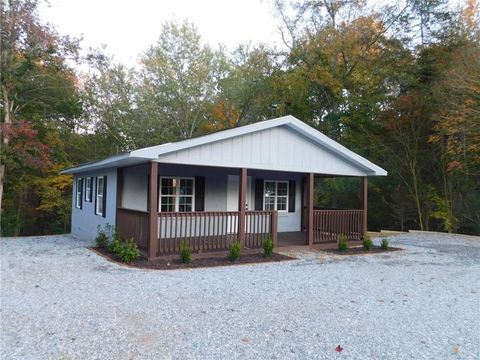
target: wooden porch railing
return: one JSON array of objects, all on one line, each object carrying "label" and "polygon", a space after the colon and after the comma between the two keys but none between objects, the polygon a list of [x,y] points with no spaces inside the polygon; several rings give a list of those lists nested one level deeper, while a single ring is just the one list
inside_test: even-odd
[{"label": "wooden porch railing", "polygon": [[339,235],[344,234],[351,240],[358,240],[362,239],[363,219],[364,214],[363,210],[313,210],[313,242],[317,243],[333,241],[337,241]]},{"label": "wooden porch railing", "polygon": [[245,246],[251,248],[261,247],[264,240],[271,237],[276,244],[277,236],[277,222],[278,220],[276,211],[246,211]]},{"label": "wooden porch railing", "polygon": [[[179,252],[179,245],[182,240],[187,241],[192,251],[197,252],[216,250],[227,250],[230,243],[234,241],[238,240],[239,230],[238,226],[240,213],[239,211],[230,211],[226,212],[164,212],[158,213],[158,247],[157,251],[158,255],[173,253]],[[245,246],[251,248],[260,247],[264,239],[270,236],[276,239],[276,232],[277,216],[275,211],[246,211],[245,238]]]},{"label": "wooden porch railing", "polygon": [[116,221],[116,226],[120,233],[123,238],[126,239],[133,238],[137,245],[140,249],[145,250],[148,248],[149,226],[149,213],[145,211],[134,210],[130,209],[121,208],[117,208]]}]

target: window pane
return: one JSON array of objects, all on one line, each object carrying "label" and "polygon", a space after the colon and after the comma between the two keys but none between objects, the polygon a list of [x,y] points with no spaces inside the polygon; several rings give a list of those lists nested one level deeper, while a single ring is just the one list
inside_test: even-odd
[{"label": "window pane", "polygon": [[280,196],[287,196],[288,194],[288,184],[284,182],[278,182],[277,185],[277,195]]},{"label": "window pane", "polygon": [[98,196],[97,201],[97,214],[102,214],[103,216],[103,196]]},{"label": "window pane", "polygon": [[274,210],[275,208],[275,198],[273,197],[265,197],[265,210]]},{"label": "window pane", "polygon": [[193,195],[193,180],[191,179],[180,179],[180,185],[179,194],[182,195]]},{"label": "window pane", "polygon": [[277,210],[279,211],[283,211],[287,210],[287,197],[278,197],[277,200]]},{"label": "window pane", "polygon": [[174,212],[175,210],[175,197],[166,196],[162,196],[161,199],[161,212]]},{"label": "window pane", "polygon": [[99,177],[98,179],[97,186],[97,194],[101,195],[102,193],[103,195],[103,179],[104,181],[103,177]]},{"label": "window pane", "polygon": [[179,211],[181,212],[188,211],[188,212],[192,211],[192,197],[185,197],[181,196],[183,197],[179,197]]},{"label": "window pane", "polygon": [[164,195],[175,195],[174,180],[175,179],[167,178],[162,178],[161,183],[161,194]]},{"label": "window pane", "polygon": [[265,196],[275,196],[275,182],[267,181],[265,183]]}]

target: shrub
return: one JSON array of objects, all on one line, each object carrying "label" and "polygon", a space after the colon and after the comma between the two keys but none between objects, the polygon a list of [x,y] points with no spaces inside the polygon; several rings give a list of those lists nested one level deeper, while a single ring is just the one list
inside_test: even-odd
[{"label": "shrub", "polygon": [[264,240],[263,239],[262,246],[264,251],[264,255],[267,256],[272,256],[274,247],[274,244],[273,239],[269,238],[268,238]]},{"label": "shrub", "polygon": [[110,253],[118,254],[119,250],[121,246],[121,240],[116,238],[114,238],[109,244],[107,248]]},{"label": "shrub", "polygon": [[368,251],[370,251],[373,247],[373,242],[369,235],[365,234],[362,241],[364,249]]},{"label": "shrub", "polygon": [[98,234],[95,240],[96,242],[96,246],[100,248],[104,248],[107,247],[109,240],[109,238],[105,232],[105,231],[100,229],[98,232]]},{"label": "shrub", "polygon": [[180,243],[180,258],[183,263],[190,263],[191,261],[191,256],[192,252],[188,243],[186,240],[182,240]]},{"label": "shrub", "polygon": [[140,255],[140,253],[135,242],[134,242],[133,238],[130,238],[129,240],[123,241],[120,240],[119,244],[120,244],[119,248],[117,249],[117,253],[120,257],[123,262],[125,263],[129,263],[141,256]]},{"label": "shrub", "polygon": [[338,250],[342,252],[346,251],[348,248],[348,237],[344,234],[340,235],[339,234],[338,241]]},{"label": "shrub", "polygon": [[381,242],[381,247],[383,250],[387,250],[389,247],[389,242],[387,238],[383,238]]},{"label": "shrub", "polygon": [[239,258],[241,251],[241,242],[239,241],[235,241],[230,244],[229,247],[228,259],[233,262]]},{"label": "shrub", "polygon": [[95,238],[96,246],[100,248],[106,248],[109,244],[113,231],[113,227],[109,224],[107,223],[103,228],[99,225],[98,224],[97,231],[97,237]]}]

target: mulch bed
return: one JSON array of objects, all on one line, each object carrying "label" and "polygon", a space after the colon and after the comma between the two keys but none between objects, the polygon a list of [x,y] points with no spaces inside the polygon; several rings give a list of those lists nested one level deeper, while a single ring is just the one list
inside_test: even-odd
[{"label": "mulch bed", "polygon": [[90,248],[102,256],[113,262],[135,268],[165,270],[194,268],[211,267],[224,266],[261,263],[293,260],[294,258],[274,253],[269,257],[264,256],[263,253],[241,255],[237,260],[233,262],[227,259],[226,255],[223,257],[207,257],[195,258],[194,256],[189,264],[183,264],[179,258],[177,258],[166,260],[161,259],[152,261],[148,261],[143,257],[137,259],[128,264],[123,263],[117,255],[109,253],[107,249],[95,247]]},{"label": "mulch bed", "polygon": [[340,251],[337,249],[325,249],[324,251],[328,252],[329,253],[333,253],[339,255],[353,255],[372,254],[385,253],[399,251],[403,250],[403,249],[395,247],[389,247],[389,248],[385,250],[378,246],[374,246],[370,251],[368,251],[361,246],[362,247],[353,247],[349,248],[345,251]]}]

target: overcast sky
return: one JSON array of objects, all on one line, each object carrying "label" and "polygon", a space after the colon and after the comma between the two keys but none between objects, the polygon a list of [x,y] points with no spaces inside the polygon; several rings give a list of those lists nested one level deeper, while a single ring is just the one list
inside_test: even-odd
[{"label": "overcast sky", "polygon": [[173,19],[182,20],[187,18],[197,26],[204,40],[214,46],[221,43],[232,51],[237,44],[250,42],[254,43],[281,44],[281,40],[277,27],[279,22],[274,16],[271,2],[263,0],[135,0],[49,0],[49,4],[40,4],[40,15],[43,20],[52,24],[61,35],[70,35],[83,38],[82,48],[107,46],[105,51],[119,61],[131,67],[137,63],[138,55],[145,50],[158,39],[161,22]]}]

